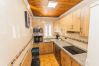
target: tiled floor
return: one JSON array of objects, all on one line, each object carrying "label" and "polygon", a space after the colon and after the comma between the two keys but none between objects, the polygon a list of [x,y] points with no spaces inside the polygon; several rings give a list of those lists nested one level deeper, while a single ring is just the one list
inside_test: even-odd
[{"label": "tiled floor", "polygon": [[40,66],[59,66],[59,65],[54,55],[55,54],[48,54],[46,55],[40,55]]}]

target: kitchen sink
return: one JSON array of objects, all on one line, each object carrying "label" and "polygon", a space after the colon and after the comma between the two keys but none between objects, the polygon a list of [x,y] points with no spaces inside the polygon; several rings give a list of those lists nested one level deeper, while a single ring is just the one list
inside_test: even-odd
[{"label": "kitchen sink", "polygon": [[74,55],[77,54],[85,53],[87,52],[83,50],[74,46],[64,46],[66,47],[62,47],[69,52]]}]

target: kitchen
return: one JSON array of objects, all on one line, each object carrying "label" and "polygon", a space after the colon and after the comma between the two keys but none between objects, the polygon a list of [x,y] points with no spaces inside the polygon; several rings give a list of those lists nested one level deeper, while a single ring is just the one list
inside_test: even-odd
[{"label": "kitchen", "polygon": [[[99,1],[97,0],[21,0],[23,1],[18,0],[14,2],[15,1],[10,0],[6,1],[4,0],[1,5],[0,7],[2,10],[0,11],[2,16],[7,15],[9,16],[5,17],[0,16],[1,17],[1,21],[0,25],[2,29],[1,29],[0,33],[1,39],[0,45],[1,44],[0,50],[1,54],[0,58],[1,58],[0,62],[0,66],[98,66],[99,64],[97,61],[99,60],[98,58],[97,58],[99,54],[98,47],[98,43],[99,43],[98,39],[97,39],[99,35],[98,36],[99,31],[98,28],[99,28],[98,24],[99,18],[98,20],[99,14],[98,16],[99,6]],[[29,17],[30,24],[28,25],[26,25],[26,17],[30,16]],[[28,11],[27,12],[29,15],[28,16],[24,15],[24,11]],[[8,9],[12,6],[14,7],[10,9],[10,10]],[[7,51],[9,48],[9,52]],[[9,10],[8,11],[8,12],[5,11]]]},{"label": "kitchen", "polygon": [[[56,59],[57,60],[59,65],[58,66],[85,66],[85,63],[87,55],[87,51],[88,39],[89,23],[90,17],[89,18],[90,14],[90,7],[88,4],[87,6],[77,9],[70,13],[65,16],[62,16],[57,19],[58,18],[52,17],[54,18],[50,17],[34,17],[32,24],[33,24],[33,28],[37,27],[38,26],[42,28],[43,28],[44,35],[43,33],[44,38],[42,42],[39,43],[39,41],[36,43],[34,43],[33,48],[35,48],[39,47],[39,53],[42,57],[42,55],[54,54]],[[54,66],[52,63],[51,65],[51,60],[48,62],[47,63],[47,58],[46,61],[44,61],[40,59],[40,66],[44,66],[44,64],[45,63],[46,65],[45,66]],[[57,33],[60,36],[56,38]],[[36,64],[33,65],[36,66]],[[57,66],[57,64],[55,65],[56,66]],[[40,58],[42,58],[41,56]],[[35,58],[34,59],[35,61]],[[48,63],[48,65],[47,64]]]}]

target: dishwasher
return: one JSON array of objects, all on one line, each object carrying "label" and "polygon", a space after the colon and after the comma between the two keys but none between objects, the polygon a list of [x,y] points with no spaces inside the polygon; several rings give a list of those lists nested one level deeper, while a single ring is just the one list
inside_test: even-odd
[{"label": "dishwasher", "polygon": [[56,59],[58,62],[60,66],[61,66],[61,53],[60,55],[61,48],[55,44],[54,45],[54,52]]}]

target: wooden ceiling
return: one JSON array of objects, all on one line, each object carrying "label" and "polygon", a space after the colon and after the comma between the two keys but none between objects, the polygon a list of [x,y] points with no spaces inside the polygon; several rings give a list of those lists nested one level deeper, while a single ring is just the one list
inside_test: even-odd
[{"label": "wooden ceiling", "polygon": [[58,4],[57,5],[55,8],[50,8],[46,6],[48,6],[48,2],[50,1],[54,1],[53,0],[28,0],[29,3],[34,16],[43,17],[58,17],[63,14],[63,13],[67,11],[82,1],[83,0],[54,0],[57,1]]}]

